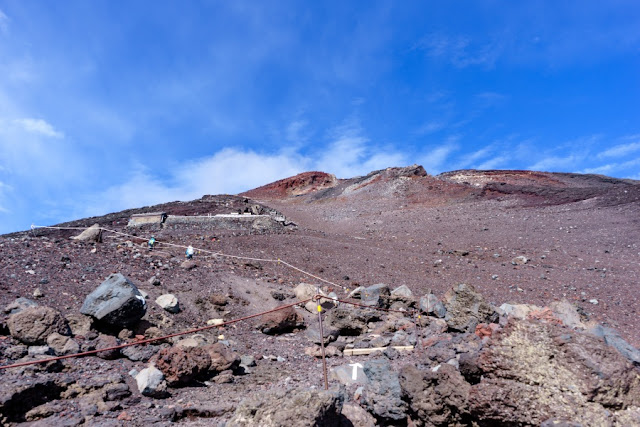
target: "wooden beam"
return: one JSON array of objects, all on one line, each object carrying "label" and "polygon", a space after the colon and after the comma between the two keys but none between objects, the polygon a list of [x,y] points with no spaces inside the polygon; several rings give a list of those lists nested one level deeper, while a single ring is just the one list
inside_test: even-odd
[{"label": "wooden beam", "polygon": [[345,349],[342,354],[345,356],[368,355],[377,351],[383,351],[388,348],[392,348],[398,351],[410,351],[414,349],[414,346],[394,346],[390,347],[364,348]]}]

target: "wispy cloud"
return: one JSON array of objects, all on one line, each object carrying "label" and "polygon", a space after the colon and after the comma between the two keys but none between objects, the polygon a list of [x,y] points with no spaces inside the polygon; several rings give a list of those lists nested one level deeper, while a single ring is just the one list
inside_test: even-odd
[{"label": "wispy cloud", "polygon": [[564,172],[576,170],[576,168],[580,163],[583,157],[572,154],[564,157],[556,156],[543,158],[527,168],[529,170],[559,172]]},{"label": "wispy cloud", "polygon": [[[351,123],[331,130],[328,146],[318,155],[303,154],[299,151],[285,149],[277,153],[262,153],[252,150],[225,148],[210,156],[177,164],[167,172],[165,179],[160,179],[144,167],[140,167],[124,182],[92,195],[86,195],[85,210],[75,214],[81,216],[94,215],[127,208],[160,203],[172,200],[189,200],[198,198],[205,194],[238,193],[308,170],[319,170],[334,174],[339,177],[352,177],[391,166],[401,166],[408,163],[404,155],[390,147],[386,149],[375,146],[362,132],[356,124]],[[290,130],[291,124],[285,129]]]},{"label": "wispy cloud", "polygon": [[9,19],[7,15],[0,9],[0,33],[4,34],[8,33]]},{"label": "wispy cloud", "polygon": [[454,36],[438,33],[433,33],[424,37],[417,43],[416,48],[424,50],[428,56],[449,62],[454,66],[458,68],[464,68],[472,66],[483,66],[491,69],[495,64],[503,49],[501,43],[494,41],[486,41],[480,42],[466,36]]},{"label": "wispy cloud", "polygon": [[387,148],[374,144],[364,135],[358,124],[349,123],[334,129],[330,132],[328,148],[317,154],[317,160],[307,161],[316,169],[332,173],[342,178],[365,174],[373,170],[406,163],[406,154],[391,148]]},{"label": "wispy cloud", "polygon": [[1,181],[0,182],[0,213],[8,213],[10,212],[7,205],[7,196],[13,189],[11,186]]},{"label": "wispy cloud", "polygon": [[474,166],[474,169],[487,170],[496,169],[504,165],[509,163],[510,159],[508,156],[499,156],[488,159],[481,163]]},{"label": "wispy cloud", "polygon": [[460,137],[454,136],[448,138],[439,146],[425,153],[419,157],[419,162],[425,169],[429,173],[434,175],[444,171],[446,168],[446,164],[452,153],[459,149],[458,138]]},{"label": "wispy cloud", "polygon": [[20,119],[15,119],[14,123],[22,127],[26,131],[31,133],[40,134],[48,137],[55,138],[64,138],[64,134],[54,129],[54,127],[50,124],[44,120],[40,119],[26,118],[22,118]]},{"label": "wispy cloud", "polygon": [[623,144],[617,145],[598,154],[598,157],[602,158],[609,157],[621,157],[640,151],[640,135],[635,137],[639,142],[634,142]]}]

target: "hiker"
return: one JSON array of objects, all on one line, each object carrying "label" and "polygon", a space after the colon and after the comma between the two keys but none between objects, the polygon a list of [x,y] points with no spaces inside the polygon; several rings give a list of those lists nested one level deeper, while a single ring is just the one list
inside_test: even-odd
[{"label": "hiker", "polygon": [[149,240],[148,243],[148,250],[151,251],[152,251],[155,244],[156,244],[156,240],[155,237],[152,236]]},{"label": "hiker", "polygon": [[191,259],[193,257],[194,253],[194,248],[190,245],[189,245],[185,252],[186,256],[187,259]]}]

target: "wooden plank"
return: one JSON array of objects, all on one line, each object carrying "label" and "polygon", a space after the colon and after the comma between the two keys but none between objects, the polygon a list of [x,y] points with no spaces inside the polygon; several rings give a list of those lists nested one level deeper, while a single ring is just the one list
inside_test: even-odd
[{"label": "wooden plank", "polygon": [[392,348],[398,351],[410,351],[414,349],[414,346],[394,346],[390,347],[365,348],[344,349],[343,353],[344,356],[367,355],[377,351],[383,351],[388,348]]}]

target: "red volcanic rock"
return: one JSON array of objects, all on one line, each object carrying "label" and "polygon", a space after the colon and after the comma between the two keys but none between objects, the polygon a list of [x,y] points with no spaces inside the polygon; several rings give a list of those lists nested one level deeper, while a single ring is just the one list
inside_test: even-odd
[{"label": "red volcanic rock", "polygon": [[263,333],[272,335],[286,333],[300,328],[304,326],[304,318],[292,307],[288,308],[266,314],[262,316],[257,326]]},{"label": "red volcanic rock", "polygon": [[333,175],[322,172],[312,171],[314,172],[305,172],[292,177],[286,178],[264,186],[240,194],[241,195],[254,198],[284,198],[288,196],[293,196],[311,193],[322,189],[334,187],[338,182],[337,178]]},{"label": "red volcanic rock", "polygon": [[208,372],[211,364],[211,358],[208,351],[204,348],[200,347],[189,347],[185,348],[179,347],[172,347],[160,351],[155,358],[154,363],[157,368],[164,374],[167,382],[170,386],[182,385],[186,385],[198,377]]}]

